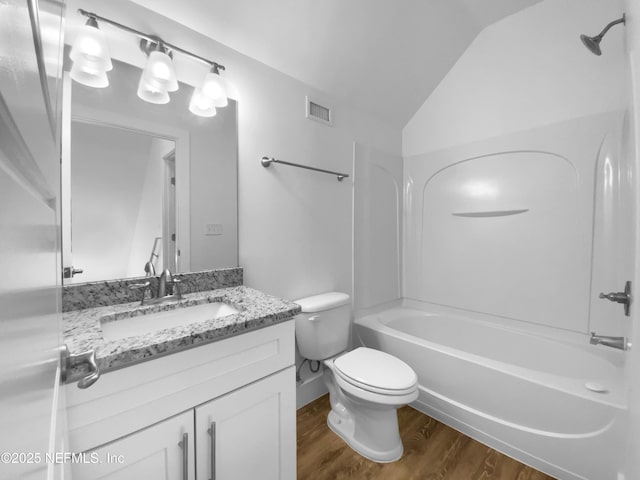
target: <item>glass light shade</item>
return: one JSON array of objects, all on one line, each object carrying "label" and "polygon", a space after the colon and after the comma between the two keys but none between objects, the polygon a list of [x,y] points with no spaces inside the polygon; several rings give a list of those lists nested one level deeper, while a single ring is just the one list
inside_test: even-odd
[{"label": "glass light shade", "polygon": [[106,88],[109,84],[108,78],[105,71],[100,69],[93,69],[89,63],[89,66],[85,65],[80,61],[74,61],[70,74],[71,78],[77,82],[90,87],[97,88]]},{"label": "glass light shade", "polygon": [[203,117],[211,117],[215,116],[217,112],[212,100],[208,96],[204,95],[201,88],[196,88],[191,98],[189,107],[189,111],[195,115]]},{"label": "glass light shade", "polygon": [[157,50],[150,53],[147,64],[143,72],[142,77],[147,84],[157,90],[170,91],[176,91],[178,88],[178,84],[171,58],[165,53]]},{"label": "glass light shade", "polygon": [[70,52],[70,57],[74,62],[82,62],[82,64],[95,70],[110,71],[113,67],[105,35],[98,27],[90,24],[91,20],[80,29]]},{"label": "glass light shade", "polygon": [[218,69],[214,66],[210,72],[206,75],[200,88],[203,94],[212,100],[214,107],[224,107],[228,104],[226,88],[225,82],[221,75],[218,73]]},{"label": "glass light shade", "polygon": [[171,100],[167,91],[163,89],[158,89],[148,84],[145,80],[143,75],[140,79],[137,92],[138,97],[147,102],[155,104],[165,104]]}]

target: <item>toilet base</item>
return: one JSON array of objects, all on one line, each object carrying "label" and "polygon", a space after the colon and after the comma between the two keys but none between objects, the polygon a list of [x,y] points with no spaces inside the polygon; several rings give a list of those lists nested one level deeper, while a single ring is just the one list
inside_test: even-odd
[{"label": "toilet base", "polygon": [[[335,382],[335,378],[331,369],[332,361],[326,361],[323,376],[329,391],[331,410],[327,419],[327,423],[330,429],[340,437],[355,451],[369,460],[380,463],[387,463],[399,460],[403,453],[403,447],[397,420],[397,409],[405,403],[391,405],[364,400],[342,390]],[[411,400],[416,398],[407,398]]]},{"label": "toilet base", "polygon": [[330,429],[341,438],[355,451],[369,460],[379,463],[388,463],[396,461],[402,457],[403,451],[403,446],[400,440],[395,446],[388,450],[382,451],[377,451],[357,440],[354,435],[355,428],[351,418],[346,419],[342,418],[332,410],[329,414],[327,419],[327,423]]}]

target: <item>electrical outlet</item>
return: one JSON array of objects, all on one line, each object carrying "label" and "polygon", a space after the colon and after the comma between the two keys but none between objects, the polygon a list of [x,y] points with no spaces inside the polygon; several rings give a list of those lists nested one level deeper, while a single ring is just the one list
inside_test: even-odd
[{"label": "electrical outlet", "polygon": [[204,233],[204,234],[208,236],[215,235],[222,235],[223,231],[222,224],[205,224]]}]

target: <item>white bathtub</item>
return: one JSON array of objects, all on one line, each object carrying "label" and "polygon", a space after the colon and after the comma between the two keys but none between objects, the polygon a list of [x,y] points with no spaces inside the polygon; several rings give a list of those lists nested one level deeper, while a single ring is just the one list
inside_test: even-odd
[{"label": "white bathtub", "polygon": [[[506,327],[470,313],[429,306],[429,312],[416,308],[395,307],[355,319],[356,338],[364,345],[385,351],[405,361],[417,372],[421,394],[413,407],[521,461],[560,479],[616,480],[624,443],[623,415],[626,408],[626,394],[622,374],[624,352],[588,345],[588,336],[576,336],[578,340],[552,340],[543,336]],[[586,387],[587,383],[604,388],[607,392],[595,392]]]}]

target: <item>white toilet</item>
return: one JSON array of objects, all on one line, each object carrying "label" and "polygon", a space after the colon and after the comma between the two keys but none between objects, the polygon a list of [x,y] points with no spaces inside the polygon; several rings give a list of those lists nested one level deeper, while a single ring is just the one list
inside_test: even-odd
[{"label": "white toilet", "polygon": [[345,353],[348,346],[350,326],[350,296],[344,293],[332,292],[301,299],[294,302],[301,306],[302,312],[295,317],[296,338],[301,355],[310,360],[324,361],[324,379],[330,394],[331,411],[328,417],[328,426],[352,448],[365,457],[376,462],[392,462],[402,457],[403,449],[398,427],[396,409],[413,401],[418,397],[417,375],[408,365],[395,357],[377,350],[361,347]]}]

